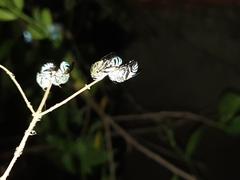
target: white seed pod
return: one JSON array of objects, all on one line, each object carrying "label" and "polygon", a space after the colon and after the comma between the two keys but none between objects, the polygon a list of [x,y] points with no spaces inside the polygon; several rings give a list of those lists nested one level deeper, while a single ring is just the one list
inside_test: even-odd
[{"label": "white seed pod", "polygon": [[126,64],[124,64],[120,66],[113,71],[109,72],[108,75],[111,81],[117,82],[120,83],[125,81],[135,76],[136,76],[138,69],[138,63],[139,62],[131,60],[133,61],[130,61]]}]

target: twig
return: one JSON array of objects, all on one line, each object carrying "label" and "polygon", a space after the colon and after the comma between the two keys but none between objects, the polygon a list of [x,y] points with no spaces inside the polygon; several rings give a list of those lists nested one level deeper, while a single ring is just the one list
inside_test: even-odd
[{"label": "twig", "polygon": [[154,112],[150,113],[139,114],[123,115],[111,117],[116,121],[120,122],[129,121],[136,121],[134,120],[140,121],[138,120],[152,119],[156,121],[162,121],[166,119],[185,119],[201,123],[208,126],[218,128],[218,126],[213,120],[209,119],[206,117],[190,112],[171,111],[162,111],[158,112]]},{"label": "twig", "polygon": [[43,116],[54,110],[58,108],[66,103],[80,94],[86,90],[91,88],[91,86],[92,86],[98,82],[102,80],[100,79],[101,80],[96,80],[89,84],[87,85],[86,83],[85,87],[84,87],[76,92],[72,95],[67,98],[59,103],[58,103],[46,110],[39,114],[42,116]]},{"label": "twig", "polygon": [[33,115],[35,112],[31,104],[28,100],[20,85],[16,80],[14,74],[6,68],[4,66],[0,65],[0,68],[4,70],[10,77],[16,86],[23,98],[28,108],[32,113]]},{"label": "twig", "polygon": [[[93,85],[100,81],[101,80],[96,80],[91,83],[78,91],[61,102],[51,107],[45,111],[42,112],[42,109],[46,101],[50,91],[51,87],[52,86],[49,86],[45,93],[43,98],[36,112],[33,109],[26,97],[19,84],[15,79],[14,75],[11,72],[1,65],[0,64],[0,68],[2,68],[11,78],[17,87],[23,97],[25,102],[26,102],[27,106],[33,114],[33,118],[22,139],[18,147],[16,148],[13,159],[11,161],[8,167],[0,179],[1,180],[6,180],[12,168],[16,161],[21,155],[25,146],[27,140],[30,135],[33,135],[33,130],[36,124],[41,118],[44,115],[58,108],[66,103],[84,91],[88,89]],[[187,180],[195,180],[197,179],[193,176],[185,172],[166,160],[159,155],[153,152],[144,146],[139,143],[130,135],[123,129],[113,121],[110,117],[100,110],[98,106],[95,102],[91,102],[91,104],[94,109],[102,119],[103,119],[113,127],[127,142],[133,146],[139,151],[160,164],[169,170],[173,173]],[[106,134],[106,137],[111,138],[111,134]],[[111,144],[107,145],[110,147]]]},{"label": "twig", "polygon": [[130,135],[123,129],[118,125],[111,119],[106,117],[113,127],[125,140],[139,151],[153,160],[157,162],[166,168],[173,173],[187,180],[196,180],[196,177],[195,177],[180,169],[165,159],[159,155],[153,152],[144,146],[139,143]]},{"label": "twig", "polygon": [[105,118],[101,120],[103,120],[103,121],[105,132],[106,147],[109,155],[109,160],[108,158],[109,166],[110,176],[110,180],[116,180],[116,174],[115,169],[114,156],[112,144],[111,135],[111,131],[110,126],[108,120],[107,122]]},{"label": "twig", "polygon": [[30,135],[33,135],[33,130],[36,124],[41,118],[42,116],[40,114],[45,103],[49,94],[51,87],[52,86],[49,86],[46,91],[38,108],[36,112],[36,113],[33,114],[33,118],[29,126],[25,132],[23,137],[19,145],[16,149],[14,153],[14,155],[7,168],[3,175],[1,176],[0,180],[6,180],[12,168],[17,160],[21,155],[25,146],[27,140]]},{"label": "twig", "polygon": [[[160,126],[153,126],[155,127],[151,127],[135,128],[134,129],[132,128],[127,130],[129,134],[133,135],[137,135],[151,133],[157,132],[160,133],[162,129],[162,127]],[[112,137],[119,137],[119,134],[117,132],[113,132],[112,135]],[[112,119],[114,120],[113,117]]]},{"label": "twig", "polygon": [[85,96],[86,101],[88,102],[101,118],[106,120],[125,140],[139,151],[153,160],[166,168],[173,173],[187,180],[196,180],[196,177],[180,169],[165,159],[159,155],[153,152],[144,146],[137,142],[137,140],[130,135],[122,128],[117,124],[114,121],[110,116],[106,115],[90,97],[86,98]]},{"label": "twig", "polygon": [[29,136],[35,134],[34,128],[37,122],[41,119],[43,115],[45,115],[50,112],[58,108],[66,103],[84,91],[88,89],[90,89],[90,87],[103,79],[100,79],[96,80],[91,83],[87,85],[83,88],[78,91],[61,102],[56,104],[47,110],[43,112],[42,111],[44,105],[50,92],[51,87],[52,85],[49,86],[46,91],[36,112],[35,112],[18,82],[16,80],[14,75],[8,69],[1,65],[0,64],[0,68],[1,68],[8,74],[15,84],[22,96],[27,106],[30,110],[32,113],[33,118],[29,126],[25,132],[23,137],[19,145],[16,149],[14,153],[14,155],[7,168],[3,175],[0,178],[0,180],[6,180],[6,179],[9,175],[10,172],[14,165],[17,160],[21,155],[25,146]]}]

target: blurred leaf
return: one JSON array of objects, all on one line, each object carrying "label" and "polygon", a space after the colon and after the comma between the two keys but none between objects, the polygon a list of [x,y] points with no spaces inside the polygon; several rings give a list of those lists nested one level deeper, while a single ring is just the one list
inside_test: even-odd
[{"label": "blurred leaf", "polygon": [[68,108],[66,107],[64,107],[62,108],[55,113],[57,118],[57,128],[59,132],[63,133],[67,133],[68,131],[68,118],[67,114]]},{"label": "blurred leaf", "polygon": [[41,23],[47,28],[49,28],[52,24],[52,18],[51,13],[49,9],[46,8],[41,11],[41,16],[40,14],[41,18]]},{"label": "blurred leaf", "polygon": [[76,5],[77,4],[76,0],[72,0],[68,1],[70,0],[65,0],[64,2],[64,6],[67,11],[69,11],[73,9]]},{"label": "blurred leaf", "polygon": [[221,123],[225,123],[232,119],[236,113],[240,110],[240,95],[233,93],[228,93],[222,98],[219,106],[220,120]]},{"label": "blurred leaf", "polygon": [[234,118],[233,119],[225,128],[225,131],[230,134],[233,135],[239,135],[240,133],[240,116],[238,116]]},{"label": "blurred leaf", "polygon": [[14,44],[12,40],[8,40],[3,42],[2,43],[0,46],[0,61],[9,55],[10,52],[13,45]]},{"label": "blurred leaf", "polygon": [[102,133],[100,131],[96,133],[94,140],[94,146],[96,149],[100,149],[102,147],[103,141]]},{"label": "blurred leaf", "polygon": [[167,127],[164,128],[167,136],[167,138],[169,142],[169,143],[174,150],[177,146],[174,134],[173,130]]},{"label": "blurred leaf", "polygon": [[0,9],[0,21],[11,21],[17,19],[18,17],[9,11],[8,10]]},{"label": "blurred leaf", "polygon": [[61,138],[58,136],[48,135],[47,138],[47,142],[55,149],[54,154],[54,155],[50,157],[54,157],[56,161],[60,162],[68,172],[72,173],[81,172],[77,170],[80,168],[81,170],[82,175],[87,175],[87,174],[91,173],[92,169],[99,165],[107,161],[108,156],[104,149],[95,146],[95,138],[91,137],[84,137],[76,139],[75,140],[71,138]]},{"label": "blurred leaf", "polygon": [[102,121],[100,120],[96,121],[91,125],[91,126],[89,130],[89,134],[91,134],[96,133],[97,129],[98,131],[100,127],[101,129],[102,123]]},{"label": "blurred leaf", "polygon": [[9,0],[0,0],[0,7],[6,7]]},{"label": "blurred leaf", "polygon": [[185,154],[187,158],[191,158],[197,147],[200,139],[203,132],[203,129],[201,128],[199,129],[198,129],[192,133],[192,135],[190,137],[186,146]]},{"label": "blurred leaf", "polygon": [[76,144],[77,146],[77,151],[76,151],[79,155],[79,157],[81,161],[81,171],[83,174],[87,174],[91,173],[92,168],[105,162],[108,158],[108,156],[106,152],[102,149],[96,149],[94,146],[94,141],[88,138],[86,139],[79,139],[78,143]]},{"label": "blurred leaf", "polygon": [[76,171],[76,169],[74,165],[74,159],[72,155],[73,154],[68,153],[64,153],[62,157],[62,162],[67,171],[71,173],[75,173]]},{"label": "blurred leaf", "polygon": [[179,176],[175,175],[173,175],[171,179],[172,180],[179,180]]},{"label": "blurred leaf", "polygon": [[33,16],[35,20],[40,21],[41,21],[41,17],[40,10],[38,8],[34,8],[33,11]]},{"label": "blurred leaf", "polygon": [[24,0],[13,0],[14,5],[20,10],[22,10],[24,6]]},{"label": "blurred leaf", "polygon": [[35,26],[30,24],[29,24],[27,28],[28,32],[31,34],[32,38],[32,39],[36,40],[40,40],[46,38],[46,37],[45,33],[40,31],[41,30],[37,30]]},{"label": "blurred leaf", "polygon": [[68,115],[69,119],[68,117],[69,121],[70,121],[75,124],[75,125],[80,127],[82,125],[83,121],[83,109],[79,109],[77,103],[78,102],[74,100],[68,103]]}]

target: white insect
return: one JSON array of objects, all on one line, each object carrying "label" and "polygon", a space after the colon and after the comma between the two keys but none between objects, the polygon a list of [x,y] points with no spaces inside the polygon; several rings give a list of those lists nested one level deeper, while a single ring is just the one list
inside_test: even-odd
[{"label": "white insect", "polygon": [[101,60],[96,62],[92,65],[90,70],[91,76],[94,80],[99,79],[103,79],[106,75],[107,77],[108,73],[113,71],[122,64],[122,59],[114,54],[115,53],[112,53],[108,54],[102,58],[101,59]]},{"label": "white insect", "polygon": [[70,74],[69,74],[71,70],[70,66],[67,62],[63,61],[60,65],[60,67],[55,73],[52,77],[52,84],[56,86],[61,86],[59,85],[64,84],[69,80]]},{"label": "white insect", "polygon": [[44,90],[45,90],[52,84],[56,86],[60,86],[61,84],[65,84],[69,79],[70,75],[71,67],[67,62],[63,61],[60,65],[60,67],[58,70],[56,67],[53,63],[47,63],[42,66],[40,71],[41,72],[37,73],[36,80],[40,87]]},{"label": "white insect", "polygon": [[125,81],[135,76],[136,76],[136,74],[138,70],[138,62],[132,60],[127,63],[120,66],[113,71],[111,71],[108,75],[111,81],[117,82],[120,83]]},{"label": "white insect", "polygon": [[110,53],[102,58],[101,60],[96,62],[92,65],[90,70],[92,78],[95,80],[98,79],[100,80],[107,76],[109,76],[110,80],[121,83],[135,76],[138,70],[138,63],[135,61],[129,61],[128,63],[124,64],[122,64],[122,59],[114,54],[115,53]]}]

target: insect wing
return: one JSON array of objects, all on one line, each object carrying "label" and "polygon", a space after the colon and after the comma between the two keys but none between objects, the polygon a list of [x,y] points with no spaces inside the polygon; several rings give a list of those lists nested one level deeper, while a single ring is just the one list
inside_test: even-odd
[{"label": "insect wing", "polygon": [[60,86],[61,84],[65,84],[69,79],[70,76],[68,72],[67,74],[62,72],[63,71],[59,69],[54,75],[55,76],[52,76],[51,80],[52,84],[56,86]]},{"label": "insect wing", "polygon": [[48,72],[56,71],[56,66],[52,63],[48,63],[44,64],[41,68],[41,72],[40,70],[41,73]]},{"label": "insect wing", "polygon": [[44,90],[51,85],[51,73],[37,73],[36,80],[40,87]]},{"label": "insect wing", "polygon": [[111,80],[115,82],[116,82],[120,83],[125,81],[135,76],[136,76],[136,74],[138,70],[138,63],[135,61],[131,61],[127,64],[121,65],[120,67],[116,68],[117,69],[113,71],[108,74],[110,79]]},{"label": "insect wing", "polygon": [[69,64],[68,62],[64,61],[62,61],[60,65],[60,68],[59,69],[65,74],[67,74],[71,72],[73,68],[73,63]]}]

